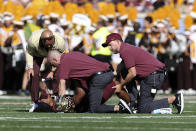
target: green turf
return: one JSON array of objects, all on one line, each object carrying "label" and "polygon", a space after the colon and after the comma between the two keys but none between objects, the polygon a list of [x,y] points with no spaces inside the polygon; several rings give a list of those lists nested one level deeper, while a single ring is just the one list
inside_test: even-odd
[{"label": "green turf", "polygon": [[[68,114],[60,113],[28,113],[27,111],[30,107],[29,102],[30,104],[30,97],[19,97],[11,96],[14,98],[8,98],[4,96],[0,96],[0,131],[12,131],[10,130],[17,131],[38,131],[42,130],[51,131],[61,130],[66,131],[110,131],[112,130],[117,131],[125,130],[134,131],[190,131],[196,131],[196,96],[185,96],[185,109],[183,114],[179,115],[174,113],[171,115],[164,115],[142,114],[96,114],[82,113],[84,114],[76,113],[66,113]],[[108,104],[118,103],[118,99],[116,97],[112,97]],[[158,96],[158,99],[162,98],[167,96]]]}]

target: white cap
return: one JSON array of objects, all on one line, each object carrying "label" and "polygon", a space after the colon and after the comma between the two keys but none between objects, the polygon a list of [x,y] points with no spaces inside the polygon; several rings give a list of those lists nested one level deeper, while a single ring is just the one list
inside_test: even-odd
[{"label": "white cap", "polygon": [[35,22],[31,19],[26,21],[28,22],[26,23],[31,23]]},{"label": "white cap", "polygon": [[183,33],[186,35],[190,35],[190,31],[188,30],[187,30]]},{"label": "white cap", "polygon": [[91,20],[87,15],[81,14],[77,13],[79,14],[74,14],[74,16],[72,18],[72,22],[75,24],[83,26],[88,27],[91,25]]},{"label": "white cap", "polygon": [[158,28],[155,26],[154,25],[151,29],[151,31],[158,32]]},{"label": "white cap", "polygon": [[36,18],[37,20],[42,19],[44,19],[44,15],[41,13],[37,15]]},{"label": "white cap", "polygon": [[192,33],[191,32],[190,39],[191,40],[195,42],[196,40],[196,32]]},{"label": "white cap", "polygon": [[160,23],[157,23],[157,27],[160,28],[166,27],[165,26],[162,22],[158,22]]},{"label": "white cap", "polygon": [[106,17],[110,19],[113,19],[114,17],[114,15],[112,14],[108,14]]},{"label": "white cap", "polygon": [[158,27],[158,28],[162,28],[166,26],[165,25],[168,23],[164,20],[158,20],[156,21],[152,24]]},{"label": "white cap", "polygon": [[66,14],[62,14],[62,18],[65,19],[66,19],[67,15],[66,17]]},{"label": "white cap", "polygon": [[9,21],[13,20],[13,18],[9,16],[5,16],[3,19],[3,21]]},{"label": "white cap", "polygon": [[130,19],[129,21],[128,19],[127,24],[132,27],[133,25],[132,21]]},{"label": "white cap", "polygon": [[162,20],[163,24],[166,25],[168,24],[168,20]]},{"label": "white cap", "polygon": [[107,17],[103,15],[99,15],[99,18],[105,21],[108,21],[108,18]]},{"label": "white cap", "polygon": [[47,15],[44,15],[44,18],[45,20],[51,18]]},{"label": "white cap", "polygon": [[13,14],[11,12],[7,12],[7,11],[3,13],[3,16],[11,16],[12,18]]},{"label": "white cap", "polygon": [[21,21],[15,21],[14,19],[13,24],[15,25],[19,25],[23,26],[25,24]]},{"label": "white cap", "polygon": [[86,33],[89,33],[91,31],[95,31],[97,29],[95,27],[91,26],[86,28]]},{"label": "white cap", "polygon": [[116,12],[116,16],[119,17],[120,15],[120,13],[118,12]]},{"label": "white cap", "polygon": [[191,33],[196,32],[196,25],[192,25],[190,28],[190,31]]},{"label": "white cap", "polygon": [[8,21],[13,20],[14,16],[12,13],[8,12],[4,12],[3,15],[3,21]]},{"label": "white cap", "polygon": [[22,16],[21,21],[31,20],[33,17],[31,15],[27,15],[23,17]]},{"label": "white cap", "polygon": [[49,25],[50,23],[50,21],[49,20],[45,20],[44,23],[44,24]]},{"label": "white cap", "polygon": [[120,20],[124,20],[128,19],[128,15],[122,15],[124,16],[120,16],[119,19]]},{"label": "white cap", "polygon": [[176,27],[173,26],[169,28],[169,31],[172,33],[178,34],[178,29],[177,31]]},{"label": "white cap", "polygon": [[59,18],[59,15],[55,13],[51,12],[53,13],[50,13],[50,17],[53,18]]},{"label": "white cap", "polygon": [[60,19],[60,25],[62,26],[66,26],[70,24],[70,22],[64,19]]},{"label": "white cap", "polygon": [[187,0],[187,3],[194,3],[194,0]]},{"label": "white cap", "polygon": [[196,12],[193,12],[193,10],[190,14],[192,18],[196,19]]}]

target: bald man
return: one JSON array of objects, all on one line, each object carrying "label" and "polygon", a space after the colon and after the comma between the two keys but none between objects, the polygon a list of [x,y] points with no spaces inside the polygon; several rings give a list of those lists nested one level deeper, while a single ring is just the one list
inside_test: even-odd
[{"label": "bald man", "polygon": [[[39,83],[40,77],[39,79],[40,68],[43,61],[44,57],[47,57],[48,51],[52,49],[55,49],[62,53],[64,53],[66,49],[65,42],[63,38],[57,33],[53,32],[49,30],[40,30],[33,32],[28,41],[26,56],[27,65],[26,66],[28,76],[29,80],[31,75],[32,76],[31,91],[31,97],[33,102],[36,103],[38,102],[39,96]],[[54,70],[50,70],[52,71],[47,75],[49,76],[53,76]],[[34,110],[32,106],[32,110],[29,112],[31,112]]]},{"label": "bald man", "polygon": [[[55,74],[58,79],[60,80],[59,85],[59,95],[63,97],[65,93],[67,80],[71,79],[82,80],[81,81],[86,81],[88,86],[89,92],[88,91],[89,97],[89,111],[93,113],[110,113],[114,112],[125,113],[132,113],[130,108],[129,107],[125,101],[124,103],[121,99],[121,104],[117,105],[110,105],[102,104],[102,98],[106,100],[110,97],[111,97],[112,91],[111,85],[109,90],[110,91],[106,91],[106,96],[104,96],[104,91],[109,84],[113,81],[114,76],[109,64],[107,63],[101,62],[80,52],[70,52],[66,54],[62,54],[58,52],[60,51],[54,50],[50,50],[48,54],[48,62],[52,64],[53,66],[57,67],[57,73]],[[120,96],[126,99],[123,100],[127,100],[130,99],[127,93],[125,91],[124,94],[128,96],[125,98],[126,97]]]}]

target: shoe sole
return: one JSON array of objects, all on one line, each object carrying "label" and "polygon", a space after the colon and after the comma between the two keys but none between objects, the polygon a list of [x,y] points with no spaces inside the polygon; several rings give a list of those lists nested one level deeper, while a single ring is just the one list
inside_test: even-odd
[{"label": "shoe sole", "polygon": [[30,110],[29,108],[29,112],[34,112],[34,111],[38,106],[36,108],[36,105],[34,103],[31,108]]},{"label": "shoe sole", "polygon": [[181,114],[183,112],[184,108],[184,99],[182,91],[180,94],[181,98],[181,109],[179,114]]},{"label": "shoe sole", "polygon": [[132,113],[126,102],[124,100],[120,99],[120,101],[125,107],[129,112],[131,115]]}]

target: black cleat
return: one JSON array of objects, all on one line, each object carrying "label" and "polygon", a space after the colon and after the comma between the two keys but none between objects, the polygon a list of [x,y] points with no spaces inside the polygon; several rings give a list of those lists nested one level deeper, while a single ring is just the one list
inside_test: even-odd
[{"label": "black cleat", "polygon": [[120,101],[118,105],[119,105],[119,113],[127,113],[132,114],[132,112],[128,105],[127,104],[124,100],[120,99]]},{"label": "black cleat", "polygon": [[184,98],[182,92],[179,93],[175,95],[176,98],[172,104],[173,106],[177,108],[179,114],[181,114],[183,112],[184,106]]}]

